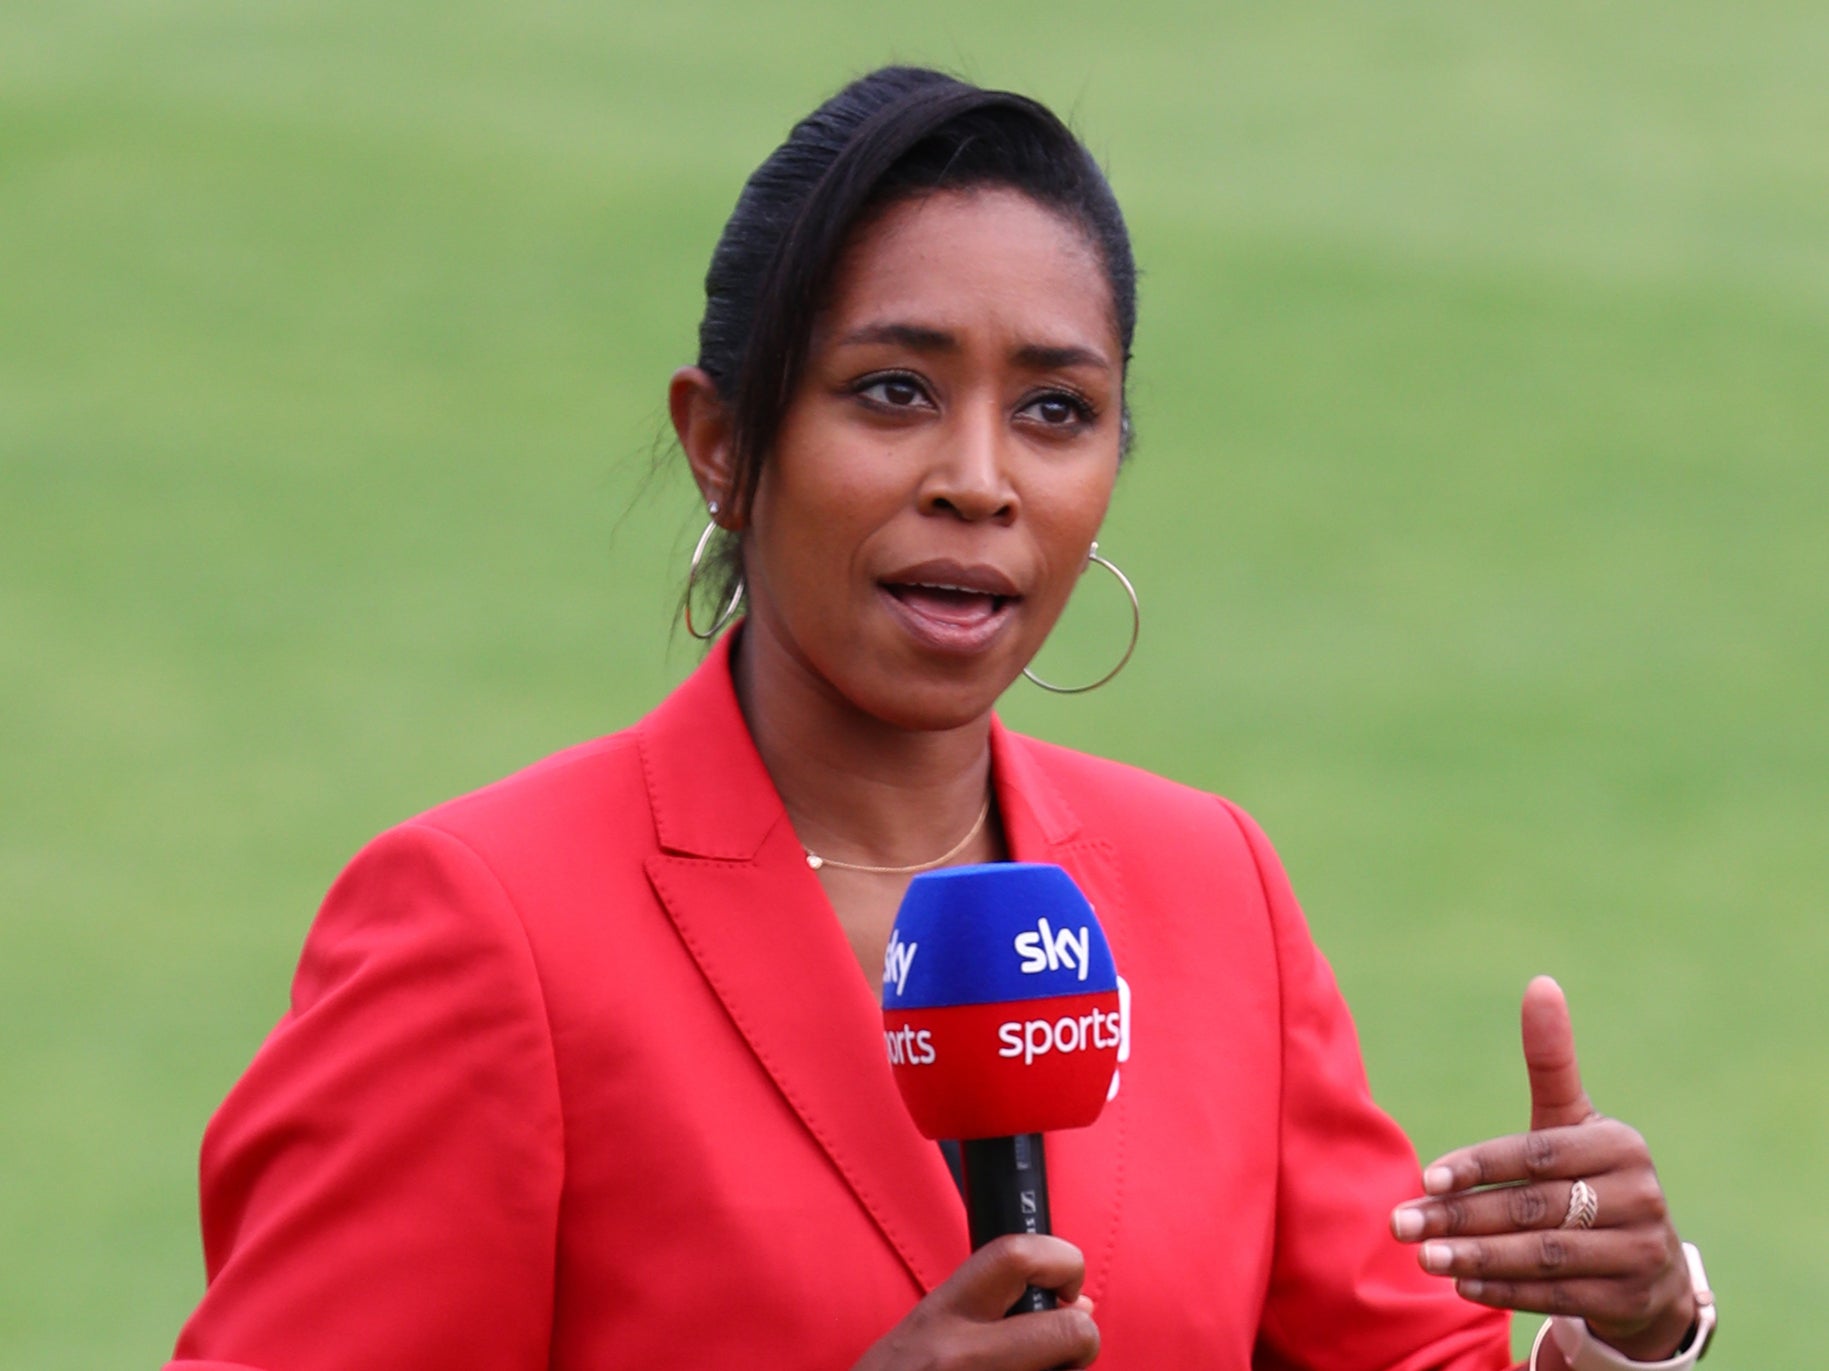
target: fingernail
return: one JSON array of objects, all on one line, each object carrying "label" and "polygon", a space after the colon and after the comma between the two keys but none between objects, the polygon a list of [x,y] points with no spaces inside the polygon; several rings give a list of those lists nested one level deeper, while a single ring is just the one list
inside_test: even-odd
[{"label": "fingernail", "polygon": [[1446,1193],[1454,1188],[1454,1176],[1449,1167],[1437,1165],[1429,1167],[1423,1174],[1423,1184],[1426,1192],[1432,1194]]},{"label": "fingernail", "polygon": [[1484,1283],[1477,1279],[1463,1279],[1455,1283],[1456,1292],[1468,1300],[1478,1300],[1484,1297],[1485,1291]]},{"label": "fingernail", "polygon": [[1403,1207],[1394,1211],[1392,1218],[1392,1229],[1396,1238],[1403,1241],[1411,1241],[1421,1236],[1424,1228],[1424,1218],[1422,1212],[1416,1208]]},{"label": "fingernail", "polygon": [[1436,1242],[1425,1243],[1421,1250],[1421,1262],[1425,1269],[1436,1273],[1445,1272],[1452,1263],[1453,1250],[1448,1244]]}]

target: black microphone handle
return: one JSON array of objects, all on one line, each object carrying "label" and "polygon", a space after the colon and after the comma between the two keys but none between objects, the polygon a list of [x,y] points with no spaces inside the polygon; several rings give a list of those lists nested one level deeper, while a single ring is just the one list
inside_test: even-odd
[{"label": "black microphone handle", "polygon": [[[1051,1227],[1042,1133],[1032,1133],[1007,1137],[962,1140],[961,1149],[964,1190],[971,1246],[974,1251],[1002,1235],[1020,1233],[1051,1234]],[[1054,1292],[1030,1286],[1009,1310],[1008,1315],[1049,1310],[1058,1307]]]}]

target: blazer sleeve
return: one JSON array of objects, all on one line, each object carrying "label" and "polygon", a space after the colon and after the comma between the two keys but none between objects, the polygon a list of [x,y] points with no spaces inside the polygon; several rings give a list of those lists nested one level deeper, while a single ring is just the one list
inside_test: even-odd
[{"label": "blazer sleeve", "polygon": [[475,852],[443,831],[413,823],[385,834],[363,851],[333,887],[306,941],[289,1009],[207,1128],[200,1163],[207,1292],[183,1331],[168,1371],[346,1371],[352,1367],[542,1368],[548,1365],[563,1141],[552,1039],[530,947],[509,896]]},{"label": "blazer sleeve", "polygon": [[1256,862],[1271,920],[1280,984],[1283,1052],[1274,1258],[1253,1366],[1258,1371],[1498,1371],[1511,1366],[1508,1315],[1462,1301],[1446,1281],[1420,1271],[1413,1250],[1390,1236],[1387,1216],[1398,1202],[1422,1194],[1419,1166],[1406,1136],[1372,1100],[1352,1022],[1330,968],[1313,943],[1286,876],[1266,837],[1250,817],[1228,804]]}]

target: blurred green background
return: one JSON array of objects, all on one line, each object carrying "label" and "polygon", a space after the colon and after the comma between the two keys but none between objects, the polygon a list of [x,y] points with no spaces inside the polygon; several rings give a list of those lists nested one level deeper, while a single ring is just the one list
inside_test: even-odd
[{"label": "blurred green background", "polygon": [[[1019,726],[1234,795],[1276,836],[1359,1017],[1374,1084],[1426,1154],[1523,1124],[1514,1005],[1531,972],[1554,971],[1570,991],[1592,1093],[1651,1137],[1681,1228],[1705,1247],[1726,1312],[1713,1367],[1811,1367],[1829,1356],[1824,981],[1829,862],[1829,9],[1818,3],[1283,6],[1070,3],[478,4],[471,0],[5,0],[0,23],[0,1366],[41,1370],[159,1364],[201,1285],[193,1172],[200,1128],[279,1011],[304,926],[340,863],[376,829],[558,747],[636,719],[696,658],[669,620],[700,512],[660,442],[666,374],[692,356],[703,266],[742,178],[803,111],[849,76],[888,59],[934,61],[1068,111],[1112,172],[1146,270],[1133,393],[1142,439],[1102,541],[1143,593],[1143,646],[1115,685],[1083,700],[1013,691],[1004,711]],[[1090,582],[1043,661],[1061,679],[1101,668],[1120,625],[1110,588]]]}]

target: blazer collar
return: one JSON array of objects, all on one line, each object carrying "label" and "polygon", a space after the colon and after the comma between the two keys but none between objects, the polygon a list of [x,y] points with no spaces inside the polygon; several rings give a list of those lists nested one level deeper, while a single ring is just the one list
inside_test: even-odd
[{"label": "blazer collar", "polygon": [[1081,826],[1064,793],[1038,763],[1031,741],[1006,729],[994,715],[991,722],[992,779],[1012,861],[1053,861],[1050,851],[1081,837]]},{"label": "blazer collar", "polygon": [[[721,638],[705,660],[640,726],[641,752],[661,849],[674,854],[734,861],[754,860],[773,828],[789,823],[783,805],[752,740],[738,704],[730,667],[737,632]],[[1081,827],[1065,795],[1036,762],[1027,741],[992,718],[993,781],[1008,843],[1014,860],[1051,860],[1040,853],[1078,837]]]},{"label": "blazer collar", "polygon": [[785,809],[750,736],[738,704],[730,665],[735,632],[719,640],[700,666],[639,725],[638,736],[660,847],[668,853],[731,861],[753,861],[773,829],[789,824]]},{"label": "blazer collar", "polygon": [[[660,850],[645,863],[652,884],[689,952],[752,1052],[923,1290],[931,1290],[950,1274],[969,1250],[962,1205],[939,1149],[914,1131],[882,1049],[880,1006],[858,967],[743,721],[730,671],[733,635],[726,635],[697,670],[638,726],[637,734]],[[1121,952],[1122,892],[1104,844],[1086,839],[1066,797],[1033,756],[1033,745],[992,720],[993,779],[1010,853],[1015,860],[1054,861],[1068,867],[1092,900],[1116,952]],[[1057,1230],[1079,1241],[1092,1264],[1087,1290],[1097,1299],[1115,1230],[1123,1149],[1122,1109],[1109,1107],[1097,1126],[1049,1138]],[[1064,1161],[1092,1179],[1088,1186],[1063,1186],[1054,1178]]]}]

